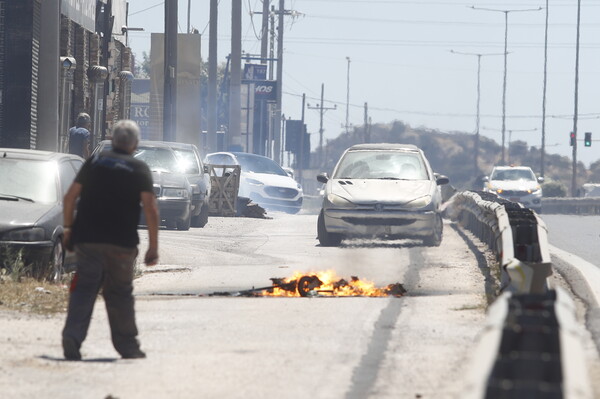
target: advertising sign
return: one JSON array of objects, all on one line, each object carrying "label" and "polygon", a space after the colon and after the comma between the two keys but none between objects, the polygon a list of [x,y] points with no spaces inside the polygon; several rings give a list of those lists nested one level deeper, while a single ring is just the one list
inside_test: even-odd
[{"label": "advertising sign", "polygon": [[244,67],[243,81],[247,81],[266,80],[267,72],[267,64],[245,64]]},{"label": "advertising sign", "polygon": [[61,0],[61,13],[76,23],[80,25],[90,32],[95,32],[96,6],[97,0]]},{"label": "advertising sign", "polygon": [[255,101],[276,101],[277,91],[277,81],[264,81],[259,81],[255,83]]}]

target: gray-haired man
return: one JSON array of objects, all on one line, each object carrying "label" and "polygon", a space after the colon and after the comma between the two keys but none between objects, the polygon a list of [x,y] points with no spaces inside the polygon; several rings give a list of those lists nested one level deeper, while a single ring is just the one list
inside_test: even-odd
[{"label": "gray-haired man", "polygon": [[[115,124],[112,134],[113,150],[97,154],[87,160],[64,197],[64,243],[66,248],[75,250],[77,257],[77,274],[72,284],[67,317],[62,336],[63,349],[65,358],[71,360],[81,360],[80,347],[87,334],[96,297],[101,288],[106,305],[111,331],[113,345],[123,358],[142,358],[146,355],[140,350],[135,320],[133,290],[133,276],[139,238],[137,232],[141,202],[147,223],[149,238],[149,246],[145,256],[145,263],[150,266],[156,264],[158,259],[158,209],[154,193],[151,173],[147,165],[131,156],[139,143],[139,128],[134,121],[124,120]],[[76,219],[74,212],[78,197]]]},{"label": "gray-haired man", "polygon": [[89,130],[91,126],[91,117],[86,113],[80,113],[77,118],[76,125],[69,130],[69,153],[78,155],[84,158],[88,158],[90,154],[90,134]]}]

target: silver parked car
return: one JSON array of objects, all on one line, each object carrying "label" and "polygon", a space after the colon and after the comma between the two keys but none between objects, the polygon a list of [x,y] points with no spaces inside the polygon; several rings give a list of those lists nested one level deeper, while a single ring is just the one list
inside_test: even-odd
[{"label": "silver parked car", "polygon": [[353,146],[346,150],[338,162],[330,179],[324,172],[317,177],[318,181],[325,184],[323,203],[319,217],[317,229],[319,242],[324,246],[336,246],[347,237],[421,238],[427,246],[439,246],[442,239],[443,224],[440,210],[441,200],[440,185],[449,183],[449,178],[433,172],[423,152],[414,145],[390,144],[362,144]]},{"label": "silver parked car", "polygon": [[62,242],[63,230],[63,197],[83,164],[83,159],[75,155],[33,150],[1,148],[0,153],[0,268],[14,269],[16,260],[21,259],[26,273],[35,277],[53,280],[60,280],[64,271],[65,253]]}]

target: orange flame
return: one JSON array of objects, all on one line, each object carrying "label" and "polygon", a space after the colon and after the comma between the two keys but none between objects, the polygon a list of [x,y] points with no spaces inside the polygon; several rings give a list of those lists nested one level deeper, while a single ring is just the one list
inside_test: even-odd
[{"label": "orange flame", "polygon": [[321,281],[307,288],[309,292],[309,296],[319,295],[344,296],[364,296],[368,297],[401,296],[406,292],[400,284],[391,284],[384,288],[376,287],[373,282],[352,277],[351,281],[347,281],[337,276],[332,269],[327,271],[311,272],[309,273],[296,271],[291,277],[283,279],[274,279],[274,288],[262,292],[260,295],[267,296],[275,296],[296,297],[301,296],[296,286],[303,277],[310,277],[315,276]]}]

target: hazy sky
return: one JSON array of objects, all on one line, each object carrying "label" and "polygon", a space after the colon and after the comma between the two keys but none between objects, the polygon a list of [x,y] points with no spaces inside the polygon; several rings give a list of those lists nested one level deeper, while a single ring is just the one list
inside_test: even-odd
[{"label": "hazy sky", "polygon": [[[310,105],[319,103],[321,82],[325,84],[325,104],[330,107],[337,103],[337,110],[327,111],[325,118],[325,138],[334,138],[343,130],[346,114],[347,57],[350,57],[350,124],[363,125],[363,103],[368,102],[373,123],[386,123],[399,120],[414,127],[421,126],[446,132],[456,131],[475,132],[477,57],[452,54],[450,50],[475,53],[502,53],[504,45],[504,13],[473,10],[470,6],[520,10],[545,6],[545,0],[490,0],[469,2],[464,0],[286,0],[286,8],[303,14],[297,18],[286,17],[284,40],[283,111],[286,117],[301,118],[301,94],[306,92]],[[538,11],[508,13],[508,61],[506,111],[506,138],[523,140],[532,146],[541,146],[542,91],[544,58],[544,32],[546,9]],[[549,0],[549,29],[546,140],[548,152],[571,156],[568,133],[573,129],[577,0]],[[579,136],[578,159],[588,164],[600,158],[600,0],[582,0],[579,93]],[[481,80],[481,133],[501,143],[503,55],[482,57]],[[150,49],[150,32],[164,32],[164,4],[158,0],[129,0],[129,26],[145,28],[146,32],[130,32],[129,43],[138,56]],[[262,0],[243,0],[243,51],[260,54],[260,43],[251,24],[260,34],[261,15],[250,16],[250,11],[262,11]],[[191,0],[191,24],[203,33],[203,59],[208,57],[208,0]],[[219,9],[219,62],[224,61],[230,49],[230,0],[222,0]],[[306,110],[306,118],[313,148],[318,142],[318,110]],[[180,32],[186,31],[188,0],[179,0]],[[583,146],[583,134],[590,130],[595,141],[590,149]],[[271,1],[277,8],[279,0]]]}]

